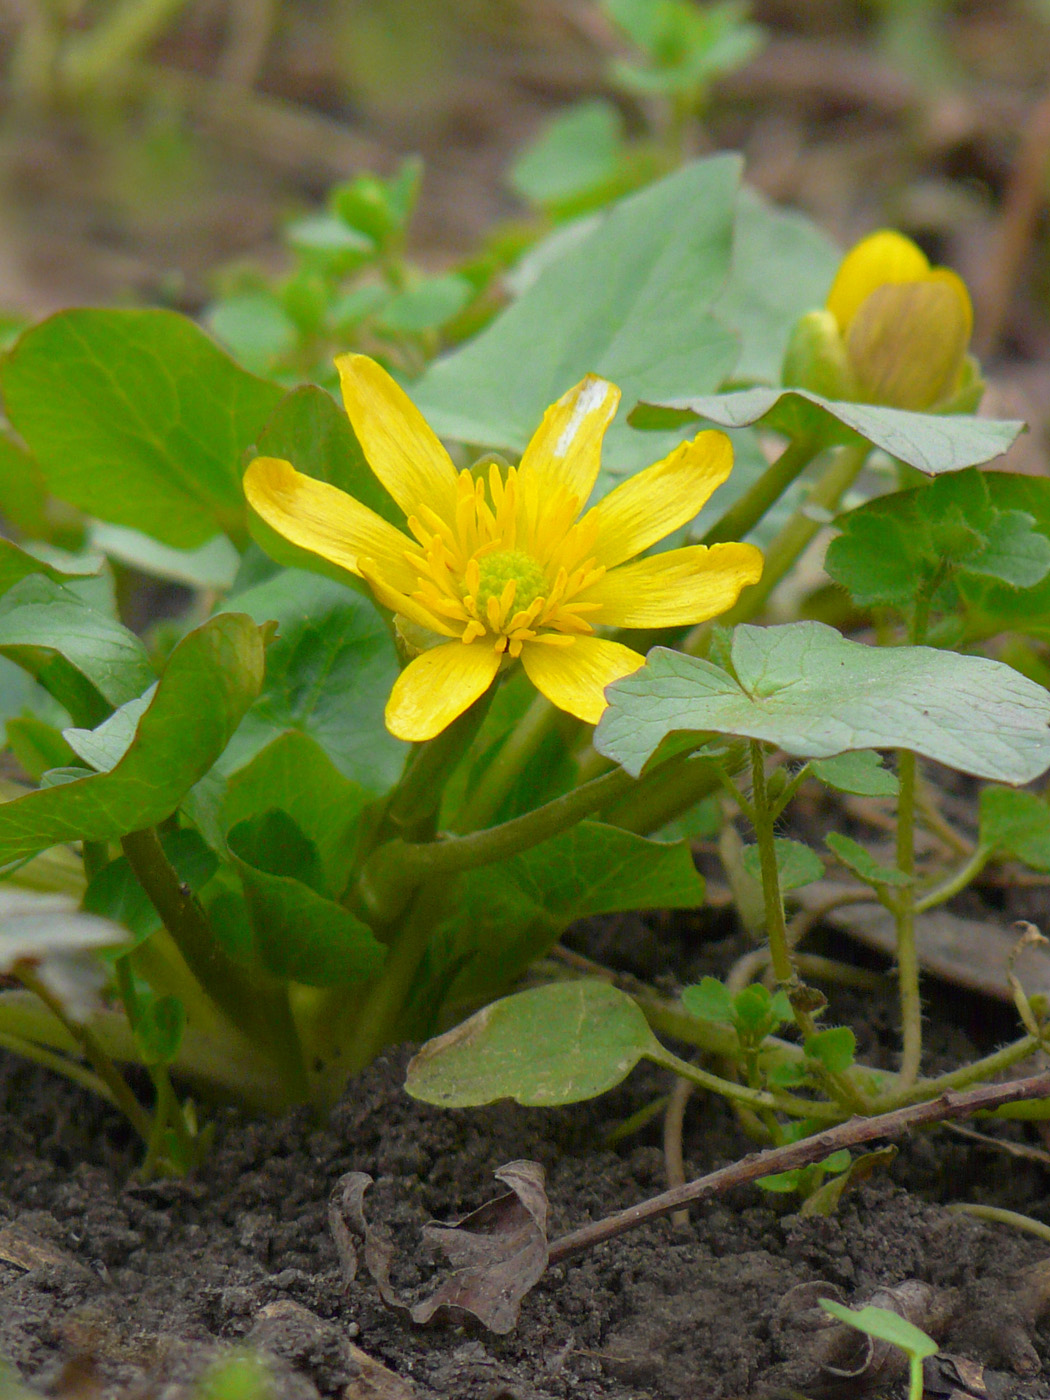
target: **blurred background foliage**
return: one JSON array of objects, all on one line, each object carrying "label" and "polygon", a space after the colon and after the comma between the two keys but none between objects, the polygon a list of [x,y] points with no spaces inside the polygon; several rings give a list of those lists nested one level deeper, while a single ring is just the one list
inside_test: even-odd
[{"label": "blurred background foliage", "polygon": [[[936,262],[955,265],[975,290],[978,349],[991,358],[992,411],[1043,423],[1050,384],[1047,169],[1050,146],[1050,3],[1040,0],[632,0],[0,0],[0,336],[12,336],[21,321],[72,303],[168,305],[197,316],[250,368],[284,382],[330,382],[332,354],[357,345],[411,378],[435,355],[474,333],[535,274],[544,238],[697,155],[728,148],[744,151],[749,180],[776,202],[802,208],[844,245],[876,225],[893,224],[916,238]],[[1019,453],[1042,453],[1039,433]]]}]

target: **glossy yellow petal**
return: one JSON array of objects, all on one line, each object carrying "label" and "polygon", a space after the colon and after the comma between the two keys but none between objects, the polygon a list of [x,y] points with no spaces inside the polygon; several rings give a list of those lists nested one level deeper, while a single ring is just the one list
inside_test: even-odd
[{"label": "glossy yellow petal", "polygon": [[288,462],[272,458],[257,458],[249,465],[243,480],[245,494],[251,508],[275,531],[289,541],[361,577],[360,558],[370,557],[396,587],[412,590],[416,585],[416,574],[405,559],[405,551],[419,552],[417,544],[353,497],[333,486],[300,473]]},{"label": "glossy yellow petal", "polygon": [[599,502],[586,517],[587,522],[597,522],[597,537],[593,552],[599,563],[611,568],[636,555],[694,518],[714,491],[727,479],[732,467],[732,448],[729,438],[719,431],[705,431],[689,442],[681,444],[668,457],[624,481]]},{"label": "glossy yellow petal", "polygon": [[620,391],[616,386],[594,375],[588,375],[547,409],[541,424],[525,450],[520,463],[521,475],[533,474],[538,478],[540,501],[561,487],[578,499],[580,509],[585,504],[593,488],[599,472],[602,441],[619,403]]},{"label": "glossy yellow petal", "polygon": [[361,557],[361,575],[369,585],[377,600],[396,614],[413,622],[427,631],[450,637],[462,637],[463,628],[452,625],[447,618],[442,618],[417,600],[391,584],[383,575],[374,561]]},{"label": "glossy yellow petal", "polygon": [[884,284],[920,280],[930,272],[929,262],[921,250],[909,239],[895,231],[883,230],[869,236],[856,245],[844,258],[835,277],[826,305],[835,317],[843,334],[847,331],[858,309],[871,293]]},{"label": "glossy yellow petal", "polygon": [[764,557],[755,546],[745,543],[725,542],[710,547],[690,546],[638,560],[613,569],[573,601],[602,604],[602,612],[587,615],[590,622],[625,628],[653,628],[692,625],[720,615],[734,605],[743,588],[760,580]]},{"label": "glossy yellow petal", "polygon": [[536,688],[557,707],[590,724],[596,724],[606,708],[604,689],[615,681],[640,669],[645,663],[645,657],[620,644],[596,637],[583,636],[574,638],[569,646],[546,645],[539,641],[527,643],[522,650],[521,658],[525,671]]},{"label": "glossy yellow petal", "polygon": [[845,342],[860,401],[919,411],[931,408],[954,393],[962,373],[968,347],[970,327],[969,301],[963,303],[953,282],[931,276],[923,281],[884,285],[871,294],[855,316]]},{"label": "glossy yellow petal", "polygon": [[413,742],[429,740],[439,734],[485,692],[497,674],[502,659],[491,646],[455,642],[435,647],[412,660],[396,681],[386,706],[385,717],[387,728],[396,737]]},{"label": "glossy yellow petal", "polygon": [[419,515],[421,505],[427,505],[447,521],[454,521],[457,473],[445,448],[407,395],[380,365],[365,355],[349,354],[336,358],[345,408],[371,469],[406,515]]}]

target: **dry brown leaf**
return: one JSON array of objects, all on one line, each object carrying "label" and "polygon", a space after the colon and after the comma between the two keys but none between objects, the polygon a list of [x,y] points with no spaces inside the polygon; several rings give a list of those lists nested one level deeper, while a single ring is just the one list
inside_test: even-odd
[{"label": "dry brown leaf", "polygon": [[430,1295],[413,1305],[403,1298],[390,1280],[395,1248],[390,1240],[370,1226],[364,1215],[364,1196],[373,1179],[365,1173],[348,1173],[337,1182],[329,1206],[330,1224],[345,1277],[350,1281],[356,1273],[357,1257],[353,1236],[364,1242],[364,1264],[386,1304],[418,1324],[471,1315],[496,1334],[511,1332],[517,1321],[521,1302],[547,1268],[547,1208],[543,1169],[538,1163],[524,1160],[508,1163],[493,1174],[511,1189],[454,1224],[429,1223],[423,1229],[424,1239],[442,1251],[453,1270]]}]

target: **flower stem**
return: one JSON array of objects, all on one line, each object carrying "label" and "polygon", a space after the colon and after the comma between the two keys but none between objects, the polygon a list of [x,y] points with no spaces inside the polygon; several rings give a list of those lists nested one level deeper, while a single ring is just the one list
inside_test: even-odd
[{"label": "flower stem", "polygon": [[816,1100],[808,1100],[796,1095],[760,1090],[713,1074],[659,1046],[660,1052],[647,1055],[654,1063],[673,1072],[698,1087],[716,1093],[733,1102],[741,1104],[761,1114],[778,1110],[802,1118],[815,1118],[841,1121],[843,1114],[841,1106]]},{"label": "flower stem", "polygon": [[410,843],[397,838],[380,847],[366,864],[359,879],[358,890],[364,907],[380,922],[392,922],[406,906],[413,890],[425,880],[441,876],[445,877],[503,860],[562,832],[627,791],[636,781],[618,768],[508,822],[475,833],[428,842]]},{"label": "flower stem", "polygon": [[149,828],[122,836],[121,846],[134,874],[171,935],[182,956],[204,991],[226,1016],[270,1060],[277,1063],[291,1093],[298,1098],[306,1097],[307,1081],[285,987],[262,984],[234,962],[222,949],[199,902],[181,881],[168,859],[155,829]]},{"label": "flower stem", "polygon": [[455,826],[459,832],[470,833],[487,826],[504,801],[513,785],[555,726],[560,712],[544,697],[538,693],[529,708],[501,745],[456,817]]},{"label": "flower stem", "polygon": [[65,1055],[49,1049],[21,1036],[0,1030],[0,1048],[41,1065],[51,1071],[62,1075],[111,1103],[115,1103],[112,1093],[104,1080],[81,1064]]},{"label": "flower stem", "polygon": [[[761,612],[774,588],[784,577],[822,527],[819,512],[833,510],[863,467],[871,450],[870,443],[862,442],[840,448],[812,488],[804,506],[795,511],[765,551],[765,564],[761,580],[745,589],[736,606],[718,619],[719,625],[729,626],[748,621]],[[698,654],[706,648],[711,624],[705,623],[694,629],[685,640],[682,649],[689,654]]]},{"label": "flower stem", "polygon": [[744,540],[791,484],[822,450],[819,440],[807,435],[794,440],[751,486],[715,523],[699,541],[704,545],[709,546],[719,542]]}]

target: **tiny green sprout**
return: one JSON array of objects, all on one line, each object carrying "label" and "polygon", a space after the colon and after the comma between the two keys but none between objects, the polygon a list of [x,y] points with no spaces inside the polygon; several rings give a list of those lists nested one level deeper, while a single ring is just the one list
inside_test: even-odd
[{"label": "tiny green sprout", "polygon": [[904,1351],[909,1359],[909,1387],[908,1400],[923,1400],[923,1359],[937,1354],[938,1345],[925,1333],[902,1317],[886,1309],[870,1306],[855,1311],[826,1299],[820,1299],[821,1307],[835,1318],[875,1339],[889,1342]]},{"label": "tiny green sprout", "polygon": [[198,1385],[195,1400],[274,1400],[275,1394],[272,1377],[262,1360],[249,1353],[243,1353],[221,1361],[209,1369]]}]

